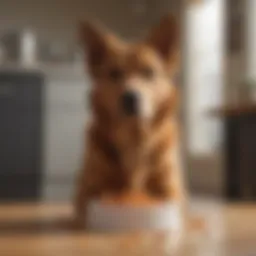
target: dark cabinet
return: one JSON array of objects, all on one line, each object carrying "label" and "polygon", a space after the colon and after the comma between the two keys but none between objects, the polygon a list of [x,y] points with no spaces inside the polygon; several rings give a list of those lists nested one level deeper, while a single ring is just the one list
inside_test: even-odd
[{"label": "dark cabinet", "polygon": [[0,75],[0,200],[35,200],[40,198],[42,170],[42,132],[43,110],[43,75],[36,73],[1,72]]},{"label": "dark cabinet", "polygon": [[256,113],[243,113],[243,114],[231,116],[227,116],[225,119],[226,137],[226,195],[229,200],[250,200],[254,201],[256,198],[256,138],[255,134],[256,128]]}]

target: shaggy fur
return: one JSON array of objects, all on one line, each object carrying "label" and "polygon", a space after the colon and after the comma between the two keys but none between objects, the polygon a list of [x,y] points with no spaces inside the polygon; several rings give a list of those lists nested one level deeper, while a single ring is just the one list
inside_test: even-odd
[{"label": "shaggy fur", "polygon": [[[183,196],[183,186],[178,161],[178,141],[177,112],[178,96],[177,87],[173,84],[174,76],[178,69],[178,58],[179,54],[178,47],[178,29],[173,17],[167,16],[154,28],[146,39],[138,43],[128,44],[123,42],[112,35],[88,23],[82,23],[80,29],[81,41],[86,51],[88,67],[93,81],[92,91],[90,96],[93,115],[93,121],[87,135],[86,154],[84,158],[84,164],[80,175],[75,205],[77,220],[85,219],[86,203],[92,198],[99,197],[107,193],[121,193],[129,191],[142,191],[156,198],[181,201]],[[127,88],[138,91],[149,107],[150,111],[146,110],[139,116],[126,116],[120,109],[119,103],[121,96]]]}]

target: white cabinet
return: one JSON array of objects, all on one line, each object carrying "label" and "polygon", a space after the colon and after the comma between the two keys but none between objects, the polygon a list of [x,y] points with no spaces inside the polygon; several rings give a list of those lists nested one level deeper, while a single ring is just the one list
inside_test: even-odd
[{"label": "white cabinet", "polygon": [[85,79],[76,77],[72,79],[67,77],[64,80],[61,76],[58,78],[49,78],[46,82],[45,122],[45,127],[44,164],[45,174],[43,188],[43,197],[45,200],[68,199],[72,194],[74,179],[80,166],[82,154],[84,149],[84,132],[89,113],[88,105],[86,100],[88,93],[88,83]]}]

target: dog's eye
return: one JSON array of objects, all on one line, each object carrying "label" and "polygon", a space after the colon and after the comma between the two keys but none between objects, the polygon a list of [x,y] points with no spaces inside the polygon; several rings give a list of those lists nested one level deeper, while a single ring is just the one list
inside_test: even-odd
[{"label": "dog's eye", "polygon": [[123,78],[123,71],[121,69],[117,68],[114,68],[109,71],[109,75],[112,80],[117,81]]},{"label": "dog's eye", "polygon": [[154,76],[154,70],[150,67],[146,67],[142,68],[141,72],[142,76],[146,78],[147,79],[152,79]]}]

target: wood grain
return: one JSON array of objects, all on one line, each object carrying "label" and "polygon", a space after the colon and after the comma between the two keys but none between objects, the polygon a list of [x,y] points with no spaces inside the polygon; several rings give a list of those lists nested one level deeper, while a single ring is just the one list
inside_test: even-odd
[{"label": "wood grain", "polygon": [[[173,238],[170,234],[158,232],[154,233],[112,234],[91,234],[84,231],[75,231],[69,228],[67,224],[72,211],[70,205],[40,204],[35,204],[17,205],[4,205],[0,206],[0,255],[9,256],[50,256],[54,255],[69,256],[84,255],[88,256],[93,255],[110,256],[120,255],[124,256],[129,255],[160,255],[172,255],[167,253],[171,253]],[[255,218],[256,210],[256,206],[252,205],[224,205],[217,202],[195,201],[192,205],[191,211],[195,215],[203,216],[207,221],[207,230],[189,233],[184,241],[180,253],[174,254],[183,256],[228,255],[234,256],[253,255],[256,251],[256,223]]]}]

